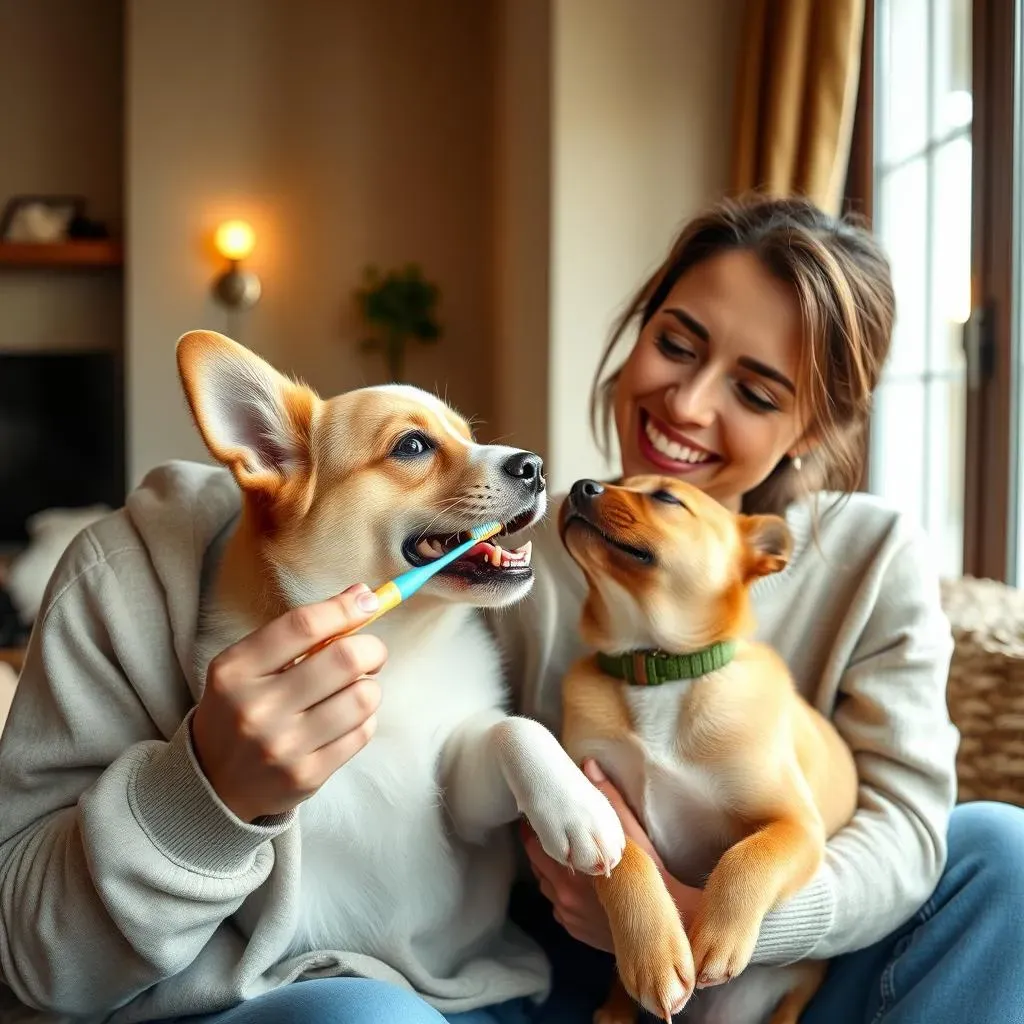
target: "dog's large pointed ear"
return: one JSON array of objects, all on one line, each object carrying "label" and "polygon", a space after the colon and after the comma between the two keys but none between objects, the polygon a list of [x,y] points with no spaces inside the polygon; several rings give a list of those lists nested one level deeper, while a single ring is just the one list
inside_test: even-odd
[{"label": "dog's large pointed ear", "polygon": [[791,533],[785,520],[779,516],[769,515],[744,515],[739,518],[740,527],[745,546],[744,576],[749,580],[779,572],[786,566],[792,553],[793,541]]},{"label": "dog's large pointed ear", "polygon": [[287,480],[309,468],[311,427],[318,396],[311,390],[286,378],[256,354],[219,333],[207,331],[189,331],[178,340],[176,352],[179,374],[193,417],[212,457],[230,469],[241,488],[273,497]]}]

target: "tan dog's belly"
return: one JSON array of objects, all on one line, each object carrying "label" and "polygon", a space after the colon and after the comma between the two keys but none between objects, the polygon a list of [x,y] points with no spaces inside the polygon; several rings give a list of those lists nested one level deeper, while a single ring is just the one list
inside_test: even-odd
[{"label": "tan dog's belly", "polygon": [[[582,757],[594,757],[623,794],[671,874],[687,885],[701,886],[724,851],[741,838],[743,834],[724,809],[726,804],[722,787],[710,771],[681,761],[670,750],[647,744],[634,733],[618,737],[593,737],[582,740],[578,747]],[[675,722],[667,721],[665,726],[671,726],[674,736]]]}]

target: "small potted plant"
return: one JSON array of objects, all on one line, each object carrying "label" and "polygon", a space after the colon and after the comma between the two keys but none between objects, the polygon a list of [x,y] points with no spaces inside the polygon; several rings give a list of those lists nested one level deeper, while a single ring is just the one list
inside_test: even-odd
[{"label": "small potted plant", "polygon": [[374,266],[366,267],[363,287],[356,290],[356,299],[362,319],[371,333],[359,343],[362,351],[376,351],[382,353],[391,382],[400,382],[403,378],[406,346],[412,341],[434,343],[441,337],[441,328],[435,313],[440,293],[437,286],[425,279],[418,264],[410,264],[383,274]]}]

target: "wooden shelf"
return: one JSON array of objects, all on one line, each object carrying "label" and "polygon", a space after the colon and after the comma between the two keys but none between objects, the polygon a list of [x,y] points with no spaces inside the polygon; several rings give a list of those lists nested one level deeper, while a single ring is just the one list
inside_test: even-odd
[{"label": "wooden shelf", "polygon": [[82,240],[55,244],[41,243],[0,243],[0,268],[110,268],[122,267],[123,261],[123,248],[118,240]]}]

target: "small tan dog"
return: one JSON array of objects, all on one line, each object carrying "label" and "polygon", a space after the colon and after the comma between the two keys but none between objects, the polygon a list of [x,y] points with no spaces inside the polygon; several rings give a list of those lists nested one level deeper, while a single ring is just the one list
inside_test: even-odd
[{"label": "small tan dog", "polygon": [[661,874],[649,856],[631,841],[611,877],[594,881],[612,931],[620,981],[594,1019],[601,1024],[633,1024],[638,1003],[667,1020],[686,1005],[696,985],[704,989],[687,1005],[686,1020],[734,1024],[794,1024],[822,981],[825,962],[805,962],[785,967],[748,966],[765,914],[810,881],[822,861],[826,840],[849,820],[856,806],[857,776],[851,753],[829,721],[799,696],[785,664],[769,646],[751,641],[754,625],[748,592],[753,580],[785,568],[793,543],[783,518],[735,515],[697,489],[671,478],[642,477],[614,486],[577,481],[559,512],[562,541],[587,578],[589,590],[581,618],[582,636],[598,654],[574,664],[563,685],[563,744],[576,763],[593,756],[631,804],[670,874],[704,890],[688,940]]}]

